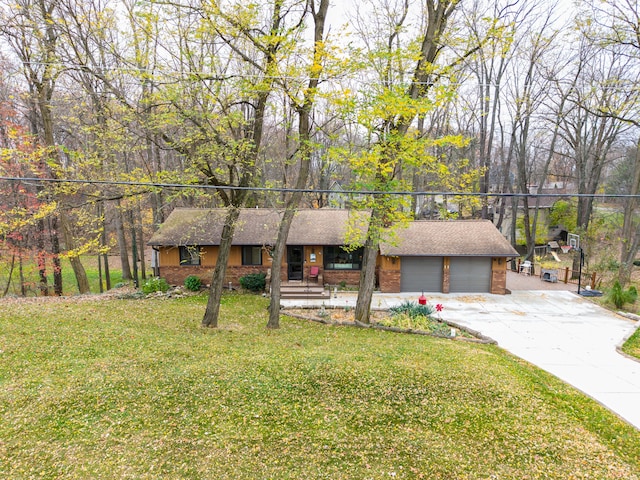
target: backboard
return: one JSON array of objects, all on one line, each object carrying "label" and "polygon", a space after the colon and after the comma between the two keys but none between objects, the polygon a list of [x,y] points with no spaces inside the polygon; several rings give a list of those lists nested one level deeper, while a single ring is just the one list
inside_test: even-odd
[{"label": "backboard", "polygon": [[567,243],[574,249],[578,250],[580,247],[580,236],[576,234],[573,234],[569,233],[567,239]]}]

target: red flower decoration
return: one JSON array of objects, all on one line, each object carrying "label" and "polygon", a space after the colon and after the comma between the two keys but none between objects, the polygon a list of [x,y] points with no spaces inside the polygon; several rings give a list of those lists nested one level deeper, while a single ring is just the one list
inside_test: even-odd
[{"label": "red flower decoration", "polygon": [[437,304],[435,307],[435,308],[437,312],[441,312],[443,309],[443,305],[441,304]]}]

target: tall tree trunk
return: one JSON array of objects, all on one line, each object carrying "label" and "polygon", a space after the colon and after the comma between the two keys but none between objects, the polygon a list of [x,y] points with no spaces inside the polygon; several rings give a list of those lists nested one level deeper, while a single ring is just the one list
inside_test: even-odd
[{"label": "tall tree trunk", "polygon": [[126,237],[124,227],[124,215],[120,206],[120,202],[119,199],[116,203],[115,216],[115,221],[116,233],[118,240],[119,253],[121,262],[122,278],[124,281],[133,279],[129,259]]},{"label": "tall tree trunk", "polygon": [[[510,136],[506,162],[503,174],[503,182],[502,192],[514,193],[513,184],[510,177],[512,161],[515,153],[516,139],[515,134],[516,136],[515,128],[513,128]],[[517,216],[517,208],[514,209],[514,203],[515,197],[511,197],[511,201],[504,197],[500,200],[500,216],[496,228],[501,229],[501,228],[505,213],[507,200],[511,205],[511,217],[514,222]],[[512,245],[515,245],[515,233],[513,236]]]},{"label": "tall tree trunk", "polygon": [[[3,25],[3,34],[8,35],[14,40],[13,45],[14,51],[22,63],[27,84],[32,95],[31,101],[34,108],[34,117],[39,114],[37,129],[46,150],[46,159],[42,166],[51,164],[62,167],[59,151],[54,132],[53,98],[56,82],[61,72],[59,50],[60,37],[59,22],[55,15],[56,9],[59,5],[55,2],[40,1],[16,6],[16,15],[23,20]],[[54,288],[57,295],[62,295],[62,276],[59,258],[60,244],[57,229],[53,228],[50,232],[54,262]],[[71,250],[75,249],[74,238],[70,233],[70,222],[63,207],[58,214],[66,249]],[[71,262],[81,292],[87,290],[86,274],[80,260],[72,258]],[[55,178],[62,169],[48,168],[48,174]],[[63,205],[63,194],[53,198]],[[54,219],[52,223],[59,222]]]},{"label": "tall tree trunk", "polygon": [[[260,151],[264,129],[265,116],[267,105],[275,79],[272,72],[277,60],[279,51],[283,46],[282,42],[270,41],[265,44],[260,43],[254,35],[243,32],[245,39],[252,43],[265,53],[264,62],[261,69],[266,76],[253,102],[254,110],[253,117],[249,123],[245,139],[250,141],[250,146],[246,152],[242,161],[235,165],[229,176],[228,185],[236,184],[241,187],[246,187],[255,183],[258,156]],[[240,191],[231,191],[229,196],[225,191],[224,184],[216,180],[212,172],[205,172],[213,184],[219,186],[218,192],[227,206],[228,212],[223,230],[219,253],[211,283],[210,294],[202,325],[217,328],[220,302],[224,285],[224,278],[237,219],[240,214],[240,209],[246,202],[248,193],[244,190]],[[282,13],[284,3],[280,0],[273,0],[271,18],[269,30],[274,39],[282,34],[282,23],[285,17]]]},{"label": "tall tree trunk", "polygon": [[240,207],[230,206],[227,211],[219,248],[219,252],[213,274],[209,292],[209,296],[205,313],[202,322],[203,327],[217,328],[220,307],[220,303],[224,286],[224,281],[232,243],[235,227],[241,211]]},{"label": "tall tree trunk", "polygon": [[138,202],[136,205],[136,229],[138,237],[138,253],[140,261],[140,275],[143,281],[147,278],[146,273],[146,262],[144,244],[144,236],[142,220],[142,216],[141,209]]},{"label": "tall tree trunk", "polygon": [[54,291],[55,295],[60,296],[63,294],[63,286],[62,269],[59,254],[60,256],[60,251],[59,238],[57,233],[58,225],[58,220],[56,216],[53,216],[50,221],[50,230],[52,249],[53,272],[54,282]]},{"label": "tall tree trunk", "polygon": [[102,255],[103,267],[104,265],[105,286],[107,291],[111,290],[110,270],[108,257],[109,257],[107,253],[106,253]]},{"label": "tall tree trunk", "polygon": [[[408,99],[416,100],[427,96],[433,83],[432,73],[435,62],[442,47],[442,36],[446,29],[448,21],[458,5],[456,1],[437,2],[433,0],[423,2],[427,13],[426,23],[422,27],[420,48],[421,53],[411,74],[412,80],[405,94]],[[388,209],[382,197],[376,197],[370,217],[367,234],[364,244],[363,262],[355,313],[355,321],[369,323],[370,304],[375,286],[375,276],[376,262],[382,230],[390,226],[385,219]],[[390,115],[382,121],[381,131],[384,137],[379,145],[382,147],[381,152],[380,166],[377,170],[374,183],[376,187],[388,185],[389,181],[398,177],[403,164],[395,162],[398,152],[398,139],[406,137],[412,124],[417,116],[417,112],[413,111],[408,114]],[[396,33],[392,33],[390,38],[392,41]],[[403,18],[397,28],[402,27]]]},{"label": "tall tree trunk", "polygon": [[[57,165],[61,164],[58,151],[53,132],[53,114],[51,108],[51,100],[53,92],[53,84],[39,88],[39,107],[42,118],[44,137],[44,142],[49,150],[49,159]],[[54,288],[57,295],[62,295],[62,277],[60,261],[58,255],[60,253],[58,231],[55,227],[52,232],[52,242],[54,245]],[[61,208],[58,213],[58,219],[53,221],[59,223],[62,233],[66,249],[71,251],[75,249],[75,240],[72,231],[70,221],[64,208]],[[70,262],[75,275],[80,294],[84,294],[89,292],[89,286],[85,270],[80,260],[77,256],[70,256]],[[51,175],[55,178],[57,175],[54,171]],[[62,202],[62,198],[57,199]]]},{"label": "tall tree trunk", "polygon": [[370,310],[371,302],[375,285],[375,273],[376,263],[379,247],[378,235],[375,233],[371,234],[371,230],[377,228],[378,220],[377,222],[378,212],[374,209],[370,217],[369,226],[369,230],[364,246],[363,261],[361,269],[358,295],[355,311],[355,321],[367,324],[370,323]]},{"label": "tall tree trunk", "polygon": [[98,270],[99,290],[100,294],[104,293],[103,272],[103,268],[101,256],[99,253],[97,256]]},{"label": "tall tree trunk", "polygon": [[636,147],[636,156],[634,165],[633,176],[630,192],[631,197],[627,199],[624,209],[624,216],[621,243],[620,263],[621,265],[618,272],[618,281],[624,288],[630,281],[633,263],[638,252],[640,241],[640,222],[636,211],[638,203],[637,196],[640,191],[640,138]]},{"label": "tall tree trunk", "polygon": [[44,239],[45,233],[45,224],[44,219],[40,219],[37,224],[37,238],[36,243],[38,251],[37,256],[39,279],[39,288],[41,295],[48,296],[48,280],[46,270],[46,262],[45,243]]},{"label": "tall tree trunk", "polygon": [[527,258],[534,260],[535,254],[535,247],[537,243],[537,225],[539,212],[539,208],[540,198],[536,197],[535,203],[533,211],[533,219],[529,218],[531,222],[531,230],[530,234],[532,238],[531,239],[531,245],[528,247]]},{"label": "tall tree trunk", "polygon": [[290,226],[296,211],[295,205],[290,205],[285,210],[279,227],[277,240],[272,251],[269,315],[269,319],[267,324],[267,328],[274,329],[279,328],[280,307],[281,281],[281,270],[284,254],[286,250],[286,241],[290,230]]},{"label": "tall tree trunk", "polygon": [[[79,257],[76,254],[69,257],[72,268],[74,272],[78,288],[79,294],[86,294],[90,292],[89,282],[84,268]],[[60,221],[66,248],[70,249],[75,243],[69,222],[69,220],[65,212],[61,212]]]},{"label": "tall tree trunk", "polygon": [[[97,255],[98,272],[99,290],[100,294],[104,293],[103,272],[102,260],[102,256],[99,252]],[[104,202],[100,200],[96,205],[96,212],[99,222],[102,217],[102,214]],[[101,241],[102,243],[103,237],[101,234]],[[102,233],[104,233],[104,223],[103,228]]]},{"label": "tall tree trunk", "polygon": [[511,244],[516,246],[517,217],[519,205],[519,201],[518,197],[512,197],[511,202],[511,206],[512,214],[510,219],[511,221],[510,236]]},{"label": "tall tree trunk", "polygon": [[10,288],[13,273],[15,265],[15,261],[16,257],[15,252],[12,256],[7,282],[2,295],[4,297],[6,297]]},{"label": "tall tree trunk", "polygon": [[21,296],[24,297],[26,296],[26,288],[24,275],[23,262],[22,256],[20,254],[19,259],[19,272],[20,286]]},{"label": "tall tree trunk", "polygon": [[137,234],[135,226],[135,222],[134,213],[132,209],[128,209],[128,217],[130,225],[130,232],[132,247],[132,255],[133,275],[134,287],[137,288],[140,286],[138,271],[138,257],[137,238]]},{"label": "tall tree trunk", "polygon": [[[99,216],[103,218],[103,226],[101,235],[101,239],[102,247],[106,249],[108,245],[107,234],[107,227],[105,215],[105,209],[104,202],[100,202],[101,212]],[[109,262],[109,255],[106,250],[102,257],[104,268],[104,272],[106,289],[108,292],[111,288],[111,284]]]},{"label": "tall tree trunk", "polygon": [[[312,149],[310,135],[310,119],[311,111],[314,101],[314,95],[322,69],[315,68],[310,79],[303,103],[297,110],[299,121],[298,131],[300,144],[299,148],[300,166],[295,186],[296,190],[287,200],[285,212],[279,226],[278,236],[273,253],[271,271],[271,292],[267,328],[274,329],[279,327],[281,280],[280,273],[288,236],[293,218],[302,198],[302,190],[306,185],[310,170]],[[324,27],[327,10],[329,6],[329,0],[321,0],[318,12],[312,11],[315,24],[314,45],[314,66],[322,65],[323,56],[319,50],[324,34]]]}]

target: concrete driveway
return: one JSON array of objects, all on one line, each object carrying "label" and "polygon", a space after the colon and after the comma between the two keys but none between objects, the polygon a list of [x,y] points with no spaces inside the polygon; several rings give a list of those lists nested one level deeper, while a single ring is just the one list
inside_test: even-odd
[{"label": "concrete driveway", "polygon": [[[570,291],[538,291],[515,291],[509,295],[471,294],[426,294],[431,304],[443,303],[442,318],[476,330],[497,341],[501,347],[551,373],[582,391],[605,406],[640,430],[640,363],[623,356],[616,351],[616,347],[635,330],[637,323],[617,315]],[[416,301],[421,293],[375,294],[371,307],[387,308],[408,299]],[[356,293],[339,293],[337,297],[324,302],[328,305],[355,307]],[[308,300],[282,300],[283,306],[303,305],[315,302]]]},{"label": "concrete driveway", "polygon": [[637,323],[614,314],[571,292],[555,291],[518,291],[506,296],[460,297],[453,301],[441,300],[446,309],[443,317],[474,329],[496,340],[501,347],[551,373],[582,391],[640,429],[640,363],[620,355],[616,350],[617,346],[634,331]]}]

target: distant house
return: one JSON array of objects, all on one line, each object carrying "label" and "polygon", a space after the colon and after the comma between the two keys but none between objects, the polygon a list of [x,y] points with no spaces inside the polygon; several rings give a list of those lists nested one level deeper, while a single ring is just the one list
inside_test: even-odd
[{"label": "distant house", "polygon": [[349,209],[354,201],[361,201],[363,198],[361,194],[353,193],[347,193],[341,182],[337,181],[333,181],[329,188],[330,192],[327,196],[327,203],[330,208]]},{"label": "distant house", "polygon": [[[430,292],[489,292],[499,294],[506,293],[506,260],[519,255],[489,221],[472,220],[468,221],[414,221],[408,228],[399,230],[395,244],[382,244],[377,262],[377,280],[381,292],[421,291]],[[351,211],[342,209],[304,209],[296,212],[287,242],[287,250],[280,275],[283,282],[309,282],[311,272],[319,272],[323,282],[329,285],[347,284],[357,286],[362,265],[362,249],[344,249]],[[216,263],[222,230],[226,213],[225,209],[175,209],[148,242],[158,252],[159,274],[173,284],[181,284],[188,275],[195,274],[208,283]],[[271,268],[270,249],[276,241],[282,211],[267,209],[243,209],[236,227],[225,281],[237,286],[241,277],[249,273],[266,272]]]},{"label": "distant house", "polygon": [[[536,185],[529,185],[529,191],[531,195],[527,197],[529,214],[531,219],[536,212],[536,208],[538,212],[538,225],[548,225],[550,213],[556,203],[560,200],[569,200],[571,193],[575,190],[572,185],[559,182],[552,182],[551,185],[545,188],[540,188]],[[548,230],[545,241],[558,240],[567,241],[567,228],[563,225],[550,225]],[[505,213],[505,218],[502,223],[502,233],[506,238],[511,235],[510,227],[512,223],[511,218],[512,213],[511,209],[507,209]],[[522,199],[520,199],[518,205],[518,210],[522,213],[524,206]],[[524,242],[520,231],[516,231],[516,236],[517,240]],[[539,198],[533,195],[541,195]]]},{"label": "distant house", "polygon": [[348,195],[344,193],[344,189],[340,182],[335,181],[331,183],[329,190],[331,191],[327,196],[327,202],[330,207],[334,208],[338,208],[342,209],[347,208],[349,200]]}]

